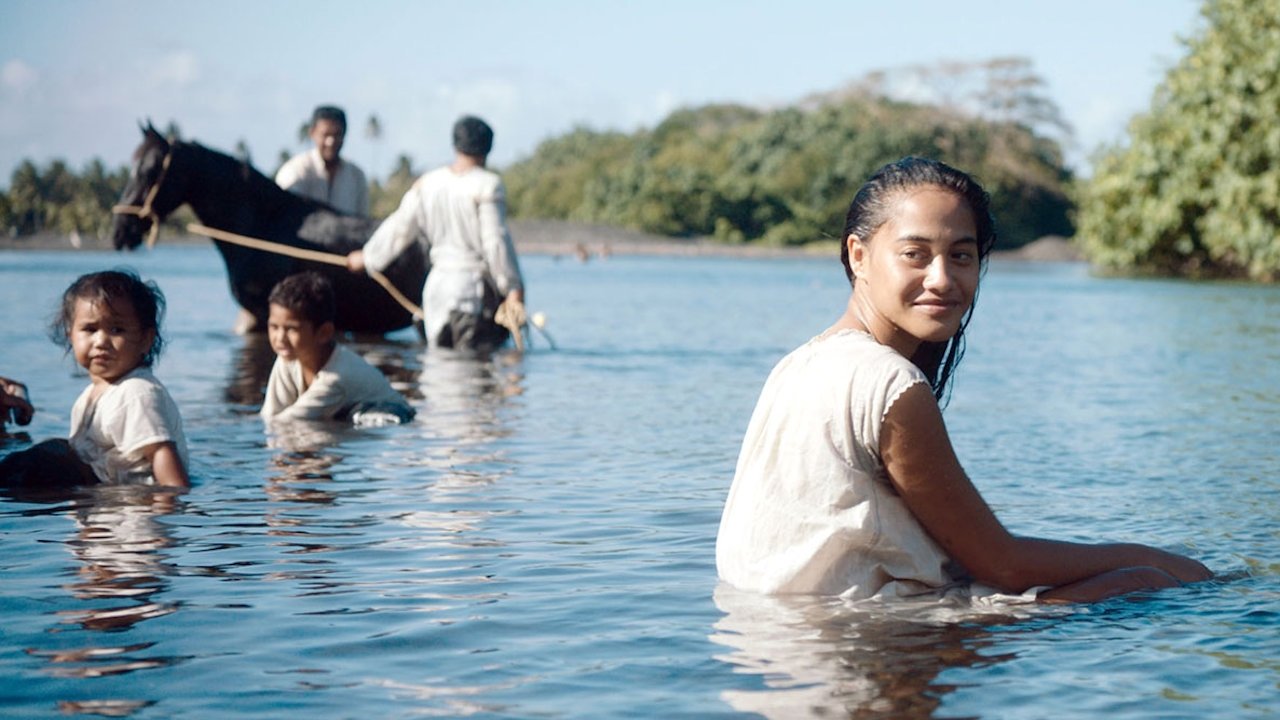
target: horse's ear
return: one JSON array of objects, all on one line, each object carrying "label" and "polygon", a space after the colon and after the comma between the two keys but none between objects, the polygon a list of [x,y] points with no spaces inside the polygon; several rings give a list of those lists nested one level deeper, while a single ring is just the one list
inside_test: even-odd
[{"label": "horse's ear", "polygon": [[160,134],[154,127],[152,120],[148,119],[145,126],[140,126],[145,138],[157,140],[163,140],[163,138]]}]

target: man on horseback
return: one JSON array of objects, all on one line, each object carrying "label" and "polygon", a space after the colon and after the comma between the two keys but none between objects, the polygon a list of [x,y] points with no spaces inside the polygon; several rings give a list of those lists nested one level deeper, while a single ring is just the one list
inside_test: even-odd
[{"label": "man on horseback", "polygon": [[369,216],[368,182],[362,170],[351,162],[341,159],[339,155],[344,142],[347,126],[345,112],[337,106],[318,106],[313,113],[309,134],[315,146],[311,150],[293,157],[278,169],[275,179],[279,186],[296,194],[326,203],[341,212],[350,215]]},{"label": "man on horseback", "polygon": [[486,350],[500,346],[510,334],[495,318],[499,305],[505,302],[517,319],[503,324],[523,326],[523,282],[511,236],[506,224],[505,189],[499,176],[485,167],[493,139],[493,130],[480,118],[465,116],[456,122],[453,129],[454,162],[421,176],[407,192],[397,210],[382,223],[363,248],[347,255],[347,267],[354,272],[384,269],[415,242],[424,242],[432,267],[423,288],[424,325],[429,346]]}]

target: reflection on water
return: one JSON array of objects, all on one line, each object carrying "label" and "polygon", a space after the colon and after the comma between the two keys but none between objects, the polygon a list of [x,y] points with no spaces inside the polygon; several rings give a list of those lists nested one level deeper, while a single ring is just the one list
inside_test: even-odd
[{"label": "reflection on water", "polygon": [[518,353],[505,352],[485,356],[445,349],[424,354],[415,385],[423,403],[414,428],[430,441],[417,462],[434,471],[431,483],[426,489],[427,504],[400,515],[397,519],[407,527],[431,531],[429,536],[417,540],[428,545],[493,546],[495,541],[476,535],[494,511],[486,509],[446,507],[460,496],[491,485],[513,472],[508,459],[490,447],[493,442],[509,434],[503,411],[508,399],[521,394],[523,377]]},{"label": "reflection on water", "polygon": [[953,686],[939,681],[938,675],[947,669],[997,665],[1014,657],[998,652],[991,628],[1030,614],[1033,609],[1014,606],[977,609],[941,601],[856,602],[801,596],[760,596],[720,584],[713,595],[717,606],[723,613],[709,639],[732,650],[718,659],[734,666],[736,673],[760,676],[763,688],[756,690],[726,690],[721,696],[733,709],[779,719],[810,717],[891,718],[931,718]]},{"label": "reflection on water", "polygon": [[[458,492],[490,485],[510,472],[507,461],[487,445],[509,434],[504,422],[503,407],[507,400],[522,393],[521,355],[511,352],[481,355],[438,348],[429,353],[419,344],[361,342],[353,346],[366,361],[382,370],[395,388],[413,402],[419,412],[414,422],[384,429],[390,439],[400,441],[394,449],[375,458],[349,458],[342,445],[370,431],[339,422],[289,421],[269,424],[267,446],[278,451],[271,459],[265,489],[270,500],[290,503],[333,504],[342,500],[341,474],[348,471],[373,472],[413,466],[432,471],[422,499],[396,518],[406,527],[431,531],[436,540],[417,539],[415,543],[489,547],[490,540],[472,536],[492,513],[478,510],[435,509],[437,503],[447,501]],[[318,527],[310,528],[305,516],[300,517],[283,508],[271,511],[266,518],[270,536],[293,536],[291,553],[335,550],[323,542],[303,540],[317,531],[323,536],[330,519],[316,516]],[[358,468],[350,465],[371,460],[376,464]],[[239,377],[238,384],[247,385],[248,377]]]},{"label": "reflection on water", "polygon": [[[341,456],[314,450],[299,450],[276,455],[271,461],[271,473],[267,478],[265,491],[269,499],[280,502],[323,504],[333,504],[336,500],[336,494],[324,487],[333,482],[333,474],[328,470],[341,461]],[[308,443],[316,442],[313,437],[308,439]],[[268,523],[273,522],[269,516]]]},{"label": "reflection on water", "polygon": [[227,364],[229,374],[224,390],[224,400],[234,405],[249,406],[261,406],[264,399],[265,388],[275,357],[265,332],[244,335],[239,347],[233,354],[232,361]]},{"label": "reflection on water", "polygon": [[[27,647],[26,654],[44,659],[49,665],[48,675],[58,678],[100,678],[175,666],[188,658],[155,652],[155,642],[118,642],[140,623],[177,612],[180,604],[165,598],[174,570],[165,557],[173,542],[163,518],[179,510],[180,502],[171,492],[141,487],[100,486],[72,495],[70,516],[75,528],[65,545],[78,563],[69,579],[61,585],[74,601],[69,608],[52,611],[60,626],[72,625],[87,633],[71,635],[51,628],[50,648]],[[148,699],[111,699],[59,698],[57,704],[62,713],[86,713],[109,716],[125,716],[154,702]]]},{"label": "reflection on water", "polygon": [[[396,525],[413,533],[397,541],[426,548],[490,548],[495,542],[481,533],[493,510],[454,508],[459,494],[489,487],[511,472],[509,461],[489,446],[494,440],[509,435],[503,406],[522,392],[521,356],[508,352],[486,357],[446,351],[427,354],[416,343],[362,342],[353,346],[420,410],[417,422],[369,431],[338,422],[281,422],[261,426],[261,443],[270,451],[261,470],[262,515],[238,532],[231,526],[202,551],[222,556],[246,553],[252,558],[187,567],[187,572],[228,581],[260,580],[297,586],[296,598],[349,594],[349,574],[331,557],[376,547],[377,543],[362,534],[379,520],[351,512],[351,503],[367,490],[351,483],[352,475],[377,477],[381,465],[389,472],[415,464],[427,471],[420,499],[396,514]],[[27,511],[65,514],[76,524],[65,544],[78,563],[72,578],[61,585],[74,604],[52,611],[58,626],[73,626],[83,633],[73,645],[59,634],[60,641],[26,647],[26,655],[47,661],[51,678],[101,678],[172,666],[190,658],[163,651],[165,643],[154,640],[111,643],[106,638],[136,638],[139,624],[184,612],[182,603],[166,598],[175,571],[165,555],[175,545],[164,519],[184,512],[181,498],[144,487],[98,487],[37,500],[46,504]],[[237,416],[250,415],[260,404],[274,354],[263,336],[239,338],[221,398]],[[117,698],[82,697],[57,700],[62,713],[125,717],[157,703],[156,696]],[[468,592],[415,591],[418,601],[449,607],[483,597],[473,589]],[[471,574],[458,556],[444,553],[427,564],[464,572],[446,585],[486,584],[488,580]],[[371,434],[393,444],[389,452],[366,453]],[[463,688],[436,688],[445,695],[468,694]],[[267,540],[264,556],[254,538]],[[321,514],[304,508],[329,508]]]},{"label": "reflection on water", "polygon": [[105,700],[87,700],[83,701],[58,701],[57,705],[59,710],[64,714],[81,714],[105,717],[126,717],[141,709],[154,705],[155,701]]},{"label": "reflection on water", "polygon": [[446,350],[430,352],[424,355],[418,382],[418,391],[426,403],[421,421],[429,435],[456,442],[456,446],[472,446],[492,441],[509,434],[502,424],[500,411],[507,398],[522,394],[523,375],[518,354],[509,352],[499,353],[491,357],[479,357],[469,353]]},{"label": "reflection on water", "polygon": [[[1141,540],[1190,553],[1238,579],[1062,614],[1019,616],[1006,608],[955,617],[934,606],[902,614],[820,600],[737,598],[715,589],[714,534],[745,425],[767,372],[780,357],[826,324],[849,290],[835,261],[624,258],[583,265],[533,257],[524,268],[540,309],[552,317],[559,349],[485,359],[424,351],[407,331],[385,340],[347,339],[416,407],[417,418],[405,426],[365,428],[330,422],[267,430],[256,414],[273,357],[264,339],[227,333],[234,311],[216,251],[189,246],[129,257],[170,294],[168,344],[158,372],[182,409],[193,460],[193,489],[176,499],[97,492],[0,499],[0,714],[165,717],[970,717],[1121,716],[1132,718],[1263,716],[1276,711],[1277,517],[1280,287],[1101,281],[1074,267],[991,268],[947,420],[959,453],[991,504],[1015,532],[1073,539]],[[63,435],[84,379],[44,335],[46,308],[76,275],[120,263],[117,254],[0,254],[0,373],[23,376],[40,407],[27,431],[35,440]],[[30,441],[0,441],[0,454]]]}]

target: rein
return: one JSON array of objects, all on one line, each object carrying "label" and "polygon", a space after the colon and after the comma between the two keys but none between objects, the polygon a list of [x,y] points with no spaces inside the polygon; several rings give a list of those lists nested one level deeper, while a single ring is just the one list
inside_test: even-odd
[{"label": "rein", "polygon": [[[196,234],[258,250],[321,263],[346,267],[346,255],[316,251],[250,237],[198,224],[193,222],[186,227],[188,231]],[[383,273],[367,268],[368,275],[387,291],[400,305],[417,319],[422,319],[424,315],[423,310],[400,292]]]},{"label": "rein", "polygon": [[152,225],[147,242],[148,249],[153,248],[158,237],[160,219],[151,207],[163,182],[166,178],[172,159],[172,149],[170,149],[163,158],[161,172],[155,183],[151,186],[141,206],[118,204],[112,207],[112,214],[126,214],[135,215],[142,220],[150,220]]}]

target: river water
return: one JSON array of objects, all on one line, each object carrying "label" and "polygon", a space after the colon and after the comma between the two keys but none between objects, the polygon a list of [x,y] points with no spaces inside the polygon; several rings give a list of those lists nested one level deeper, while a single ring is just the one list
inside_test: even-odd
[{"label": "river water", "polygon": [[[420,412],[410,426],[364,429],[321,426],[269,437],[256,417],[270,349],[230,333],[234,312],[220,261],[210,246],[162,247],[147,254],[0,252],[0,373],[25,379],[38,406],[31,439],[65,435],[70,408],[86,380],[44,331],[59,294],[76,275],[125,263],[159,282],[169,297],[168,346],[156,370],[183,409],[195,488],[174,502],[129,489],[45,499],[0,497],[0,715],[16,717],[268,718],[943,717],[1275,717],[1280,703],[1280,287],[1096,279],[1080,265],[993,264],[984,281],[969,346],[946,417],[962,461],[1004,522],[1018,533],[1082,540],[1137,540],[1191,554],[1224,575],[1218,581],[1085,607],[960,613],[936,606],[854,606],[819,598],[760,599],[717,586],[712,552],[719,515],[750,410],[772,364],[835,319],[848,291],[838,260],[614,257],[585,263],[542,256],[523,258],[532,311],[545,311],[556,350],[536,335],[532,352],[483,363],[421,351],[411,331],[353,346],[390,376]],[[0,454],[25,446],[8,439]]]}]

